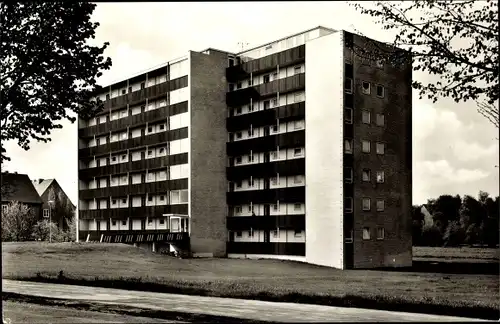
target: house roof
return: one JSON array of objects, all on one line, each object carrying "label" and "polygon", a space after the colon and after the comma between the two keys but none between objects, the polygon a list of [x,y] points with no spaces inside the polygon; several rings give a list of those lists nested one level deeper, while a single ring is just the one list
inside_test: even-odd
[{"label": "house roof", "polygon": [[43,202],[33,184],[29,178],[27,174],[9,173],[1,173],[1,177],[2,193],[1,201],[4,202],[16,201],[24,203],[33,203],[42,204]]},{"label": "house roof", "polygon": [[39,195],[40,196],[42,196],[54,180],[55,179],[36,179],[32,181],[32,182],[35,188]]}]

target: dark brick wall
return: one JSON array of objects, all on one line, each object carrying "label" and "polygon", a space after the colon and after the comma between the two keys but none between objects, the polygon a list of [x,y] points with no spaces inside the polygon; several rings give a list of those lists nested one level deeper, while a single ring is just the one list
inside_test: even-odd
[{"label": "dark brick wall", "polygon": [[191,233],[190,237],[191,245],[191,251],[196,255],[212,255],[218,257],[226,256],[226,243],[227,239],[226,220],[226,193],[227,189],[226,174],[226,144],[227,140],[226,123],[227,112],[226,103],[226,79],[225,74],[228,63],[227,54],[211,51],[210,55],[191,52],[191,78],[190,82],[191,90],[191,123],[190,127],[191,157]]},{"label": "dark brick wall", "polygon": [[[411,152],[411,66],[405,69],[395,68],[386,63],[382,69],[376,67],[374,62],[370,65],[363,64],[359,58],[353,55],[354,75],[354,188],[354,268],[386,266],[410,266],[412,249],[411,228],[412,183],[411,170],[412,163]],[[371,112],[371,125],[362,124],[362,112],[363,108]],[[362,197],[371,197],[371,211],[362,211]],[[386,143],[385,155],[376,155],[376,141]],[[362,139],[371,140],[371,153],[362,153]],[[380,127],[375,125],[377,112],[385,115],[385,127]],[[371,169],[371,182],[362,182],[362,172],[364,168]],[[376,212],[376,198],[383,198],[385,202],[385,211]],[[376,184],[376,171],[385,171],[385,184]],[[371,94],[362,94],[362,81],[371,82]],[[376,84],[382,84],[385,89],[384,98],[377,98],[376,93]],[[363,227],[370,227],[372,239],[364,241],[362,237]],[[377,226],[383,226],[385,230],[385,238],[377,241]],[[363,47],[364,39],[354,34],[354,43]]]}]

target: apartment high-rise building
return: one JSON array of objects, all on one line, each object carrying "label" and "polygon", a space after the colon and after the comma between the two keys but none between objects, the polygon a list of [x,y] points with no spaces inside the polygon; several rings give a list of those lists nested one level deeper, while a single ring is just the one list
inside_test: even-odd
[{"label": "apartment high-rise building", "polygon": [[230,53],[213,49],[200,52],[191,51],[184,57],[123,81],[111,85],[98,95],[105,101],[105,109],[91,120],[79,120],[79,241],[117,242],[149,246],[155,251],[176,249],[197,256],[291,259],[343,269],[412,265],[411,214],[411,65],[405,64],[395,66],[386,62],[361,59],[353,53],[353,46],[363,47],[367,39],[347,32],[318,27],[239,53]]}]

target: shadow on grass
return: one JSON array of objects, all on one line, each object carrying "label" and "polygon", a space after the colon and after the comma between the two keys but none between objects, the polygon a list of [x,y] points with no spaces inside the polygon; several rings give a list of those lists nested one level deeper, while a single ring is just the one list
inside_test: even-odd
[{"label": "shadow on grass", "polygon": [[422,261],[413,261],[413,267],[389,268],[364,269],[367,270],[386,271],[405,272],[437,273],[448,274],[473,274],[496,275],[500,275],[499,262],[480,263],[468,262],[460,262]]},{"label": "shadow on grass", "polygon": [[275,322],[244,319],[223,316],[209,315],[172,311],[168,311],[149,309],[127,306],[105,304],[88,302],[76,301],[27,295],[7,292],[2,292],[2,300],[7,301],[12,301],[35,304],[47,306],[61,306],[74,309],[107,313],[112,313],[131,316],[153,318],[185,322],[208,323],[275,323]]},{"label": "shadow on grass", "polygon": [[309,295],[296,292],[290,293],[252,292],[228,290],[217,291],[196,287],[177,286],[164,283],[142,282],[141,278],[121,278],[117,280],[95,278],[94,281],[82,278],[66,278],[61,273],[57,276],[50,276],[39,274],[35,277],[15,278],[10,279],[28,281],[98,287],[120,289],[135,291],[143,291],[176,294],[247,299],[276,302],[285,302],[343,307],[350,307],[405,312],[476,318],[492,320],[499,320],[499,310],[493,307],[474,305],[467,305],[460,303],[451,303],[445,304],[428,297],[421,300],[410,300],[397,297],[373,296],[361,296],[351,295],[339,296]]}]

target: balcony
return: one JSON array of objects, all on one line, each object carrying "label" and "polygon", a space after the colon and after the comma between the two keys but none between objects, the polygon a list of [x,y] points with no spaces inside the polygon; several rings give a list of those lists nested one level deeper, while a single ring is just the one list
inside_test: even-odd
[{"label": "balcony", "polygon": [[110,197],[122,197],[128,195],[142,195],[148,193],[152,194],[157,193],[164,193],[170,190],[188,189],[188,178],[183,179],[179,179],[146,183],[107,187],[103,188],[89,189],[79,191],[79,198],[84,200],[97,198]]},{"label": "balcony", "polygon": [[180,154],[165,156],[154,158],[135,161],[131,161],[124,163],[103,166],[99,167],[89,168],[79,170],[79,179],[86,180],[96,177],[100,177],[112,175],[123,174],[146,170],[152,170],[162,168],[173,165],[184,164],[188,163],[188,153],[180,153]]},{"label": "balcony", "polygon": [[227,217],[227,230],[238,231],[248,230],[251,228],[255,230],[274,230],[278,228],[282,229],[305,230],[305,214],[299,214],[295,215],[252,216],[241,216]]},{"label": "balcony", "polygon": [[233,107],[241,106],[250,102],[250,99],[256,101],[273,96],[278,92],[282,94],[305,89],[305,73],[301,73],[296,75],[262,84],[226,93],[226,102],[228,106]]},{"label": "balcony", "polygon": [[284,255],[305,256],[305,243],[290,243],[258,242],[227,242],[227,253],[242,254],[256,254],[279,255]]},{"label": "balcony", "polygon": [[234,192],[227,192],[227,205],[239,205],[252,202],[254,204],[275,203],[277,200],[281,203],[290,203],[305,202],[305,189],[304,185],[299,187],[293,187],[270,189],[254,190],[250,190]]},{"label": "balcony", "polygon": [[130,149],[142,147],[148,145],[153,145],[186,138],[188,137],[188,126],[183,128],[177,129],[150,135],[142,136],[114,142],[107,143],[103,145],[79,149],[79,159],[92,156],[108,154],[113,152],[124,151]]},{"label": "balcony", "polygon": [[110,121],[108,115],[106,123],[99,124],[92,126],[81,128],[78,131],[79,138],[89,138],[95,135],[98,137],[104,135],[109,135],[109,132],[114,132],[127,130],[128,127],[133,128],[144,124],[147,122],[153,122],[163,120],[170,116],[186,112],[188,111],[188,100],[180,103],[169,106],[165,106],[154,110],[143,112],[141,114],[133,115],[115,120]]},{"label": "balcony", "polygon": [[276,123],[277,119],[284,122],[296,119],[303,119],[305,116],[305,102],[296,103],[269,109],[254,112],[247,114],[228,117],[226,121],[226,127],[229,132],[233,132],[241,130],[249,129],[251,124],[253,128],[277,124]]},{"label": "balcony", "polygon": [[282,133],[266,136],[231,142],[226,144],[227,156],[238,156],[248,154],[252,151],[253,153],[262,152],[269,152],[275,150],[279,146],[280,149],[284,148],[305,147],[305,130],[300,130],[287,133]]},{"label": "balcony", "polygon": [[247,179],[251,175],[256,178],[266,178],[275,177],[279,173],[280,176],[287,176],[301,174],[305,174],[305,158],[301,158],[299,159],[294,159],[253,164],[237,166],[231,166],[226,169],[227,180],[232,181]]},{"label": "balcony", "polygon": [[184,76],[179,78],[178,78],[164,82],[163,83],[122,95],[116,97],[111,99],[104,102],[104,109],[97,115],[103,115],[108,113],[111,111],[122,109],[127,107],[127,105],[139,105],[145,102],[146,98],[151,99],[155,99],[163,95],[166,95],[168,92],[183,88],[188,86],[188,76]]},{"label": "balcony", "polygon": [[301,63],[305,61],[305,45],[301,45],[278,53],[273,54],[234,66],[228,67],[226,70],[226,77],[229,82],[233,83],[250,77],[250,73],[256,74],[260,74],[272,71],[275,71],[277,66],[284,67]]},{"label": "balcony", "polygon": [[164,214],[177,214],[188,215],[188,204],[176,204],[174,205],[152,206],[107,209],[91,210],[79,210],[79,219],[94,219],[98,220],[121,219],[133,218],[137,219],[156,218],[163,217]]}]

